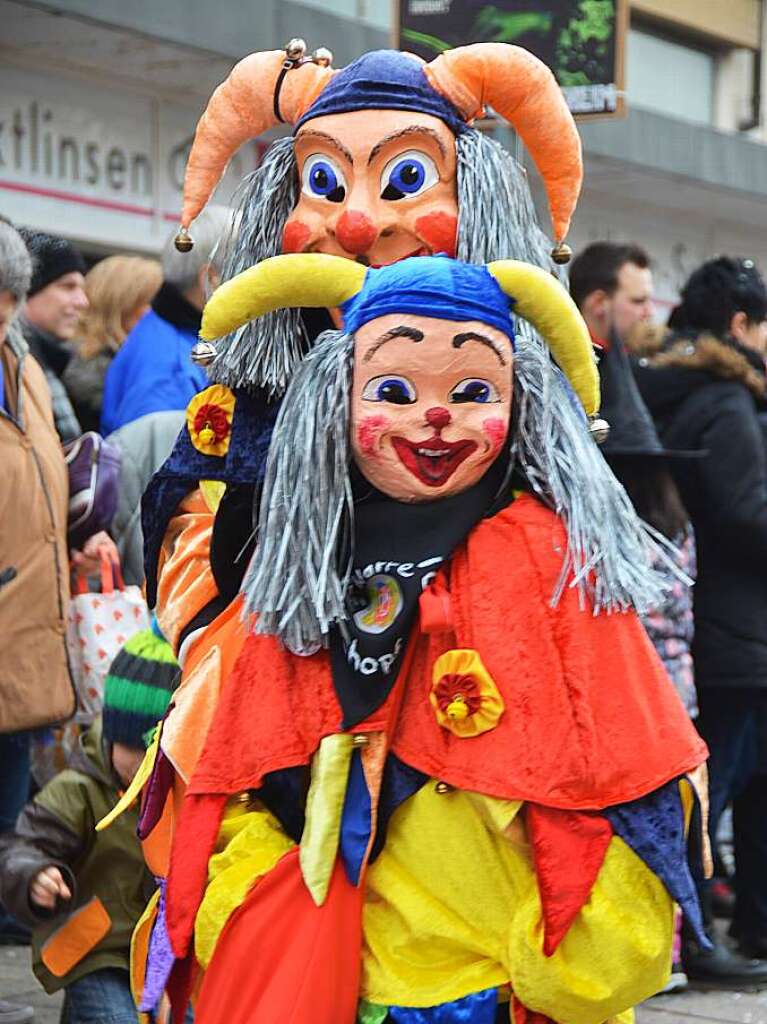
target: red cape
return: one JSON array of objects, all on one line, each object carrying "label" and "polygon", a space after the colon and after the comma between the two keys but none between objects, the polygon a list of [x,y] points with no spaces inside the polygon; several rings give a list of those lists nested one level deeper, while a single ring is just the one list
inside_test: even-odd
[{"label": "red cape", "polygon": [[[554,608],[551,602],[567,546],[566,530],[559,518],[533,498],[523,496],[498,515],[477,525],[450,561],[448,600],[440,593],[449,627],[425,635],[417,625],[400,677],[384,705],[353,731],[385,731],[395,754],[412,767],[462,789],[574,811],[596,810],[637,799],[703,763],[708,751],[690,721],[637,616],[632,612],[594,615],[580,604],[576,590],[568,589]],[[260,787],[266,772],[309,763],[322,738],[338,731],[342,719],[326,651],[305,659],[289,654],[275,638],[250,635],[224,687],[204,748],[186,794],[174,842],[169,883],[169,930],[176,954],[184,956],[207,875],[207,865],[228,795]],[[437,656],[452,648],[476,648],[503,697],[506,708],[496,727],[476,737],[461,739],[440,726],[430,705],[431,669]]]},{"label": "red cape", "polygon": [[[450,561],[451,631],[423,635],[417,629],[415,653],[406,679],[401,679],[385,704],[354,731],[390,730],[392,750],[411,766],[463,789],[569,809],[597,809],[635,799],[701,764],[707,754],[635,612],[594,615],[581,607],[576,590],[568,589],[554,608],[550,606],[568,540],[561,520],[533,498],[523,496],[493,518],[480,523]],[[195,794],[228,794],[260,786],[265,772],[309,762],[322,737],[340,730],[341,711],[335,695],[327,652],[306,659],[291,655],[272,637],[250,636],[226,684],[189,792]],[[429,700],[432,664],[439,655],[453,647],[476,648],[502,695],[506,709],[496,728],[477,737],[464,739],[439,726]],[[402,704],[394,724],[387,719],[403,685]]]}]

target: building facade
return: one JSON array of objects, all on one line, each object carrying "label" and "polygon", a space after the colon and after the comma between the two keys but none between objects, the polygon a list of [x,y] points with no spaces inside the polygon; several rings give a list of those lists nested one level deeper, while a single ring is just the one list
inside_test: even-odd
[{"label": "building facade", "polygon": [[[205,0],[45,0],[0,0],[0,212],[15,222],[59,232],[78,241],[92,255],[121,250],[156,252],[177,220],[184,166],[196,121],[208,96],[238,58],[251,51],[281,47],[291,36],[302,35],[312,48],[326,44],[340,67],[365,50],[390,45],[394,4],[389,0],[223,0],[216,6]],[[586,169],[584,192],[573,225],[571,243],[577,248],[595,238],[631,239],[647,247],[655,261],[660,307],[673,303],[682,280],[701,259],[722,251],[751,257],[767,269],[767,67],[761,58],[767,33],[766,0],[630,0],[630,25],[626,48],[626,118],[581,123]],[[262,138],[239,151],[217,196],[227,202],[243,174],[256,165],[268,141]],[[512,134],[500,127],[496,137],[514,150]]]}]

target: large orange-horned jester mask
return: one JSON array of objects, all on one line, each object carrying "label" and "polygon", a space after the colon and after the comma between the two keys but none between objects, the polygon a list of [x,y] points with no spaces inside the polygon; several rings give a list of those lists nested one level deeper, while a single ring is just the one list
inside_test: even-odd
[{"label": "large orange-horned jester mask", "polygon": [[[455,49],[426,64],[413,55],[391,51],[369,52],[341,70],[331,69],[327,52],[306,59],[302,45],[285,50],[252,54],[240,62],[213,95],[199,123],[187,167],[179,247],[191,246],[189,228],[212,194],[234,152],[241,144],[282,122],[294,126],[294,138],[277,141],[245,192],[240,230],[230,252],[227,278],[263,259],[281,253],[322,253],[350,258],[366,266],[388,265],[408,257],[443,252],[472,263],[511,257],[545,265],[566,259],[569,251],[563,243],[582,182],[581,142],[561,92],[550,70],[528,51],[505,44],[478,44]],[[304,328],[298,311],[283,311],[219,344],[212,372],[214,379],[236,386],[262,384],[277,392],[285,388]],[[489,106],[509,121],[530,151],[546,187],[556,245],[552,254],[536,223],[524,177],[501,148],[470,126]]]}]

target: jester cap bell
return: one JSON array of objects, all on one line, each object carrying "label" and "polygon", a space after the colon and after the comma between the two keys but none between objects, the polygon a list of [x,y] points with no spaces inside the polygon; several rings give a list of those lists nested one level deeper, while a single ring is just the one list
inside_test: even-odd
[{"label": "jester cap bell", "polygon": [[378,50],[365,54],[338,72],[325,87],[318,97],[296,124],[296,131],[309,120],[323,116],[361,110],[389,109],[427,114],[442,120],[456,135],[467,128],[466,122],[454,105],[436,91],[429,81],[420,62],[411,56],[392,50]]}]

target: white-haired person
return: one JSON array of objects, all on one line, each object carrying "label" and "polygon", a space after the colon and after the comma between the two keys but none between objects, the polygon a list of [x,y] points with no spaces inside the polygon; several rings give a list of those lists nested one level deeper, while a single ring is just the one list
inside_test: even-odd
[{"label": "white-haired person", "polygon": [[[30,792],[29,746],[30,731],[63,720],[75,713],[75,696],[69,674],[65,642],[70,557],[84,573],[98,569],[98,548],[104,545],[114,552],[112,540],[102,532],[88,539],[82,551],[68,553],[67,538],[68,481],[66,467],[54,420],[51,395],[44,370],[30,353],[17,322],[32,279],[32,260],[23,239],[10,224],[0,219],[0,464],[3,468],[3,485],[0,491],[0,832],[11,829]],[[5,942],[24,942],[26,933],[0,907],[0,939]],[[31,1009],[0,1002],[0,1023],[18,1024],[33,1017]]]},{"label": "white-haired person", "polygon": [[228,208],[213,205],[207,208],[195,221],[195,235],[198,243],[192,253],[183,255],[174,248],[172,237],[167,240],[162,257],[163,283],[152,302],[150,311],[142,317],[129,334],[109,367],[105,381],[100,430],[105,436],[121,427],[150,413],[185,409],[190,399],[209,382],[204,371],[191,360],[191,351],[197,340],[202,310],[208,295],[218,284],[223,262],[223,246],[218,246],[219,240],[229,233],[232,217]]}]

